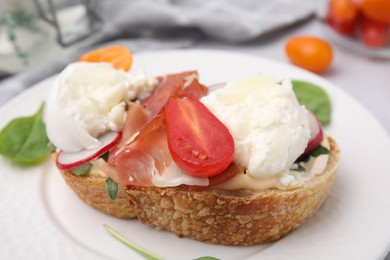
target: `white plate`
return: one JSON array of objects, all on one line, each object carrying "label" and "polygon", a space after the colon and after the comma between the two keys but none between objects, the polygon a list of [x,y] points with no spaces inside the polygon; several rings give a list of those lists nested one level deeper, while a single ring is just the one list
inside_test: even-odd
[{"label": "white plate", "polygon": [[[288,77],[308,80],[320,85],[329,93],[333,106],[333,116],[331,125],[325,131],[336,139],[342,150],[341,164],[328,199],[316,214],[306,223],[284,239],[273,243],[249,247],[229,247],[207,244],[187,239],[181,239],[168,232],[155,230],[134,220],[126,221],[107,216],[81,202],[72,191],[68,188],[50,160],[42,165],[30,168],[19,168],[0,158],[0,204],[2,208],[0,212],[0,258],[5,259],[142,259],[141,257],[106,233],[102,226],[105,222],[134,242],[167,259],[191,259],[206,255],[226,259],[382,259],[390,248],[390,138],[377,121],[357,102],[327,81],[315,75],[288,65],[256,57],[224,52],[196,50],[194,51],[172,51],[144,53],[135,56],[135,68],[145,68],[151,74],[161,74],[192,69],[198,69],[202,82],[208,84],[233,80],[258,73],[271,73],[281,78]],[[32,114],[50,91],[52,79],[48,79],[27,90],[0,109],[0,128],[13,118],[23,115]]]}]

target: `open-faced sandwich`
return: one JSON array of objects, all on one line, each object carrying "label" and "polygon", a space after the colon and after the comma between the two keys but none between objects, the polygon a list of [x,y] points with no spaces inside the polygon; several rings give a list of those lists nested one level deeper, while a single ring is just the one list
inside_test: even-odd
[{"label": "open-faced sandwich", "polygon": [[[339,160],[339,150],[335,141],[323,133],[321,125],[315,115],[299,104],[289,80],[279,81],[272,77],[255,76],[236,82],[231,83],[212,91],[200,83],[197,72],[191,71],[155,77],[125,72],[111,63],[81,61],[69,65],[58,77],[48,100],[45,117],[49,139],[57,148],[53,155],[57,166],[68,184],[83,201],[104,212],[117,217],[126,218],[137,217],[143,223],[174,232],[181,237],[187,237],[206,242],[228,245],[252,245],[279,239],[295,229],[317,210],[327,197]],[[98,58],[91,61],[106,61]]]}]

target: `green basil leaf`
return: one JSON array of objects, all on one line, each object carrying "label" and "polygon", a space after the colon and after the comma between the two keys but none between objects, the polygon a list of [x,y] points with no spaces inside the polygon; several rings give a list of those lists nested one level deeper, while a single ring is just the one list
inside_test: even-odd
[{"label": "green basil leaf", "polygon": [[330,152],[331,151],[327,148],[323,146],[320,145],[314,149],[310,152],[310,156],[317,157],[320,155],[325,154],[329,154]]},{"label": "green basil leaf", "polygon": [[38,111],[34,115],[27,117],[22,117],[14,119],[3,128],[0,133],[0,154],[9,159],[13,162],[22,165],[29,165],[38,163],[47,157],[50,152],[48,146],[49,141],[46,132],[45,125],[42,119],[42,117],[44,106],[43,102]]},{"label": "green basil leaf", "polygon": [[71,168],[72,173],[74,173],[76,175],[81,175],[85,174],[89,171],[92,166],[92,165],[93,164],[88,162],[84,164],[79,166],[72,169]]},{"label": "green basil leaf", "polygon": [[112,179],[108,177],[106,180],[106,186],[108,195],[111,200],[115,200],[117,196],[118,188],[118,184],[112,180]]},{"label": "green basil leaf", "polygon": [[293,80],[292,82],[294,91],[300,104],[304,105],[306,108],[315,114],[323,126],[327,126],[330,122],[331,118],[331,105],[329,97],[325,91],[320,87],[314,84],[305,81]]}]

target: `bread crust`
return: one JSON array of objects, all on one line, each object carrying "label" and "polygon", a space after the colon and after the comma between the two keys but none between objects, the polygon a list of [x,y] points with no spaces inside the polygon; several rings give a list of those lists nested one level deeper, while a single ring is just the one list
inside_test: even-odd
[{"label": "bread crust", "polygon": [[59,170],[65,181],[68,185],[78,196],[84,202],[100,211],[112,216],[124,219],[128,219],[135,218],[136,216],[133,205],[129,200],[126,194],[125,189],[122,185],[118,185],[118,191],[117,196],[115,200],[111,200],[108,196],[105,182],[106,178],[98,176],[94,176],[84,175],[79,176],[74,174],[69,170],[60,170]]},{"label": "bread crust", "polygon": [[237,193],[222,192],[215,190],[194,192],[182,187],[167,188],[149,187],[130,187],[126,191],[140,221],[145,224],[150,224],[159,229],[172,231],[180,237],[186,237],[205,242],[215,244],[248,246],[277,240],[283,237],[295,229],[300,225],[322,205],[328,194],[339,163],[340,151],[335,141],[329,137],[331,151],[327,166],[323,174],[315,177],[305,186],[291,190],[284,191],[273,189],[258,192],[244,191]]}]

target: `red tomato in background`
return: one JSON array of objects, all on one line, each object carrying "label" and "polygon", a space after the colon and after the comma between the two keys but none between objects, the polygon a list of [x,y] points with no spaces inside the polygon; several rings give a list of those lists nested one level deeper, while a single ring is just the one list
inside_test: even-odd
[{"label": "red tomato in background", "polygon": [[197,177],[208,177],[217,175],[226,169],[232,163],[234,156],[234,142],[233,138],[224,124],[217,119],[199,100],[193,97],[188,97],[181,98],[175,97],[170,99],[165,108],[165,112],[167,128],[167,135],[168,145],[172,158],[181,169],[190,175]]},{"label": "red tomato in background", "polygon": [[333,51],[331,45],[326,41],[322,39],[317,37],[305,36],[295,36],[290,38],[286,44],[285,49],[286,54],[293,64],[311,71],[317,73],[323,72],[328,69],[332,62],[333,56]]},{"label": "red tomato in background", "polygon": [[366,17],[363,17],[361,23],[361,30],[360,32],[361,38],[364,44],[369,47],[375,48],[382,47],[386,45],[389,39],[389,26],[385,24],[371,19]]},{"label": "red tomato in background", "polygon": [[365,16],[377,21],[380,22],[390,25],[390,0],[361,0],[361,9],[363,13]]},{"label": "red tomato in background", "polygon": [[356,24],[358,16],[358,8],[355,3],[351,0],[331,0],[329,4],[327,17],[326,18],[326,22],[333,28],[338,32],[342,34],[349,35],[353,34],[355,32]]}]

